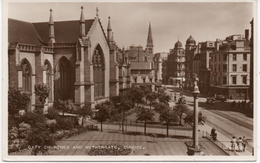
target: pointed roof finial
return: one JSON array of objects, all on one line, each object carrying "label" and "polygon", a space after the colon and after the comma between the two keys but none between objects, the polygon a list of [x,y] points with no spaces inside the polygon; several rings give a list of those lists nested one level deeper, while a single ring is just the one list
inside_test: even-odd
[{"label": "pointed roof finial", "polygon": [[50,9],[50,15],[49,24],[54,24],[52,14],[52,9]]},{"label": "pointed roof finial", "polygon": [[98,13],[99,11],[98,7],[96,7],[96,17],[98,17]]},{"label": "pointed roof finial", "polygon": [[81,7],[81,11],[80,22],[85,22],[84,17],[83,9],[84,9],[82,5]]},{"label": "pointed roof finial", "polygon": [[108,25],[107,30],[110,31],[112,30],[110,22],[110,15],[108,18]]}]

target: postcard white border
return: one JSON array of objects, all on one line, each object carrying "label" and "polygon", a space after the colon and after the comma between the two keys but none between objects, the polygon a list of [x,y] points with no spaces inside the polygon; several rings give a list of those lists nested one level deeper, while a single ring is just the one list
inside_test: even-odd
[{"label": "postcard white border", "polygon": [[[108,2],[101,0],[92,1],[84,0],[78,0],[74,1],[70,0],[39,0],[35,1],[31,0],[3,0],[2,7],[2,23],[3,21],[2,29],[2,60],[2,96],[2,130],[2,157],[4,161],[68,161],[127,161],[150,161],[155,162],[160,161],[252,161],[256,160],[258,152],[259,147],[257,144],[257,132],[254,132],[254,136],[255,156],[164,156],[160,155],[156,156],[107,156],[63,156],[26,156],[8,155],[7,150],[8,152],[7,121],[7,114],[8,116],[7,107],[8,75],[8,71],[6,71],[8,67],[7,47],[8,41],[7,21],[8,15],[8,3],[11,2],[80,2],[84,3],[89,2]],[[256,0],[214,0],[210,1],[196,0],[162,0],[164,1],[152,0],[148,1],[144,0],[134,0],[130,1],[122,0],[109,0],[109,2],[224,2],[222,3],[231,2],[254,2],[254,30],[255,34],[254,41],[255,45],[254,54],[254,77],[254,89],[255,87],[254,98],[255,103],[254,112],[254,131],[257,131],[257,118],[256,116],[258,112],[256,108],[258,107],[258,97],[259,88],[257,84],[258,76],[259,73],[258,68],[257,61],[259,61],[257,45],[259,45],[257,41],[259,37],[258,34],[258,13],[257,15],[258,8],[258,4]]]}]

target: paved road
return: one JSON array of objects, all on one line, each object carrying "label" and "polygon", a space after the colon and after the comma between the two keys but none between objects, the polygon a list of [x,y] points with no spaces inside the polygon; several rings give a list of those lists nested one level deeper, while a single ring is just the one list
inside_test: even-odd
[{"label": "paved road", "polygon": [[[199,109],[197,110],[202,111],[202,113],[207,116],[206,122],[209,126],[213,127],[214,126],[218,133],[220,133],[231,139],[234,136],[239,137],[246,136],[251,147],[252,145],[253,147],[253,119],[248,117],[245,115],[239,112],[235,111],[230,108],[230,103],[226,102],[222,103],[223,102],[218,102],[213,105],[211,105],[205,104],[206,100],[207,99],[203,97],[199,97]],[[193,105],[193,98],[191,94],[191,93],[186,92],[182,92],[185,96],[187,101],[187,105],[192,109]],[[210,127],[209,129],[208,133],[209,131],[210,133]],[[250,147],[249,150],[251,150]],[[170,104],[173,105],[175,104]],[[228,141],[230,140],[225,140]]]}]

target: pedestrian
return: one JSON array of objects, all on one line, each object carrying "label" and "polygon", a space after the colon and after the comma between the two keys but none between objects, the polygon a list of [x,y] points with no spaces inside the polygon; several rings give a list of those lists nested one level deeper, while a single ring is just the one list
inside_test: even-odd
[{"label": "pedestrian", "polygon": [[234,151],[235,151],[235,144],[237,141],[235,137],[236,136],[233,136],[231,142],[231,150]]},{"label": "pedestrian", "polygon": [[119,126],[119,130],[121,130],[121,123]]},{"label": "pedestrian", "polygon": [[174,97],[175,102],[177,99],[176,94]]},{"label": "pedestrian", "polygon": [[248,142],[246,138],[245,137],[244,135],[242,140],[244,141],[242,142],[243,148],[243,152],[245,152],[246,147],[248,144]]},{"label": "pedestrian", "polygon": [[211,129],[211,135],[213,140],[215,141],[216,139],[216,131],[214,127]]},{"label": "pedestrian", "polygon": [[232,95],[230,95],[230,100],[232,100]]},{"label": "pedestrian", "polygon": [[238,141],[237,139],[238,152],[242,152],[242,145],[243,141],[241,137],[239,137]]}]

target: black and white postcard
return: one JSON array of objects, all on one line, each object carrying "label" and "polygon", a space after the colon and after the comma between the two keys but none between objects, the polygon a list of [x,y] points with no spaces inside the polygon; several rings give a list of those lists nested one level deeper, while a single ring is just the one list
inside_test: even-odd
[{"label": "black and white postcard", "polygon": [[256,51],[257,21],[257,0],[219,1],[115,1],[33,1],[3,0],[3,38],[2,42],[3,102],[3,134],[3,160],[8,161],[252,161],[256,160],[256,81],[257,55]]}]

